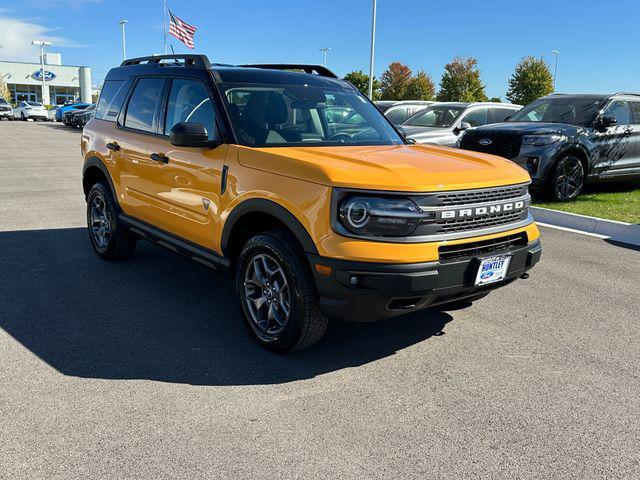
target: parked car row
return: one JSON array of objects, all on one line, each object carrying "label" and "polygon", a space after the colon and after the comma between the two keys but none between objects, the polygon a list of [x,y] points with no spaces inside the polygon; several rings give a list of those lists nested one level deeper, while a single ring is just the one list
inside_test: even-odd
[{"label": "parked car row", "polygon": [[[532,191],[545,193],[557,201],[575,200],[588,182],[640,178],[640,94],[617,93],[612,95],[583,94],[579,95],[553,94],[539,99],[524,107],[515,104],[491,103],[431,102],[425,107],[422,102],[411,101],[395,102],[376,102],[377,106],[408,140],[417,143],[459,148],[497,155],[513,161],[528,171],[532,179]],[[416,113],[401,121],[401,116],[390,114],[394,108],[407,112],[416,108]]]},{"label": "parked car row", "polygon": [[70,106],[65,108],[62,114],[62,121],[64,125],[79,128],[83,128],[86,123],[95,115],[95,104],[81,104]]}]

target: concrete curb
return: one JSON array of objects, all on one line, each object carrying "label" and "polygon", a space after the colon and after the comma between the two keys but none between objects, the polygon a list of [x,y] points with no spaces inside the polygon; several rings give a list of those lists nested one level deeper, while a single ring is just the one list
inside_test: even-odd
[{"label": "concrete curb", "polygon": [[640,246],[640,224],[632,224],[571,213],[538,207],[531,207],[531,212],[535,220],[539,222],[592,234],[599,235],[612,240],[633,245]]}]

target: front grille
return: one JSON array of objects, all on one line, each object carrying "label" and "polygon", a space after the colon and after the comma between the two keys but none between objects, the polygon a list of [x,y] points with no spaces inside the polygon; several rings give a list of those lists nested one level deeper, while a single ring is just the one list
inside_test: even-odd
[{"label": "front grille", "polygon": [[441,206],[472,204],[502,200],[524,196],[527,192],[527,185],[512,186],[495,188],[470,191],[446,192],[437,194],[437,198]]},{"label": "front grille", "polygon": [[0,107],[0,111],[10,111],[10,108],[9,107],[1,106]]},{"label": "front grille", "polygon": [[[460,145],[461,149],[471,150],[501,156],[505,158],[512,159],[518,156],[521,146],[522,136],[516,133],[498,132],[487,132],[467,130],[462,138]],[[479,142],[484,139],[490,140],[489,145],[483,145]]]},{"label": "front grille", "polygon": [[523,215],[521,211],[515,212],[507,212],[479,218],[465,218],[448,221],[437,222],[438,227],[437,232],[441,234],[467,231],[515,223],[523,219]]},{"label": "front grille", "polygon": [[526,246],[528,238],[525,232],[517,234],[488,240],[452,245],[447,245],[439,247],[439,257],[441,262],[447,262],[461,260],[479,256],[509,251],[513,246]]}]

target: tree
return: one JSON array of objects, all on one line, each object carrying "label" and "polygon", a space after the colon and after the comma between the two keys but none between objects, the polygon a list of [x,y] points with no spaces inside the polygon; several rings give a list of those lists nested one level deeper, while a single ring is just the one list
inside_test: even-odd
[{"label": "tree", "polygon": [[502,101],[500,97],[491,97],[489,101],[491,102],[498,103],[502,103]]},{"label": "tree", "polygon": [[536,99],[549,94],[553,92],[553,77],[543,57],[537,59],[532,56],[523,57],[516,67],[509,82],[509,89],[506,96],[513,103],[525,105]]},{"label": "tree", "polygon": [[446,65],[440,84],[440,90],[437,96],[438,101],[459,101],[463,102],[486,101],[487,97],[485,93],[484,86],[480,78],[480,72],[477,66],[477,60],[474,58],[466,58],[456,57],[452,62]]},{"label": "tree", "polygon": [[0,98],[3,98],[9,102],[11,102],[11,95],[6,83],[5,82],[1,74],[0,75]]},{"label": "tree", "polygon": [[[357,89],[365,95],[368,95],[368,90],[369,76],[362,71],[358,70],[359,71],[353,71],[349,73],[344,76],[344,80],[348,81],[354,85]],[[373,98],[370,100],[378,100],[380,93],[380,83],[374,76],[373,85]]]},{"label": "tree", "polygon": [[412,75],[411,69],[407,66],[399,62],[392,62],[387,69],[381,76],[381,100],[401,100],[406,98],[406,94]]},{"label": "tree", "polygon": [[408,100],[432,100],[435,96],[435,84],[429,75],[420,69],[417,74],[410,79],[403,97],[401,98]]}]

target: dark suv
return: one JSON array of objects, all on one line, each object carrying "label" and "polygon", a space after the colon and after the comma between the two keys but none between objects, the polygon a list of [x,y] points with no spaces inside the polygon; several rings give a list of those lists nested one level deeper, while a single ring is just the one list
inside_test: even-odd
[{"label": "dark suv", "polygon": [[532,178],[534,189],[546,191],[554,200],[567,201],[577,198],[586,181],[640,178],[640,94],[617,93],[612,95],[579,94],[574,95],[554,94],[536,100],[502,123],[484,126],[467,130],[459,142],[460,148],[494,154],[510,159],[528,170]]}]

